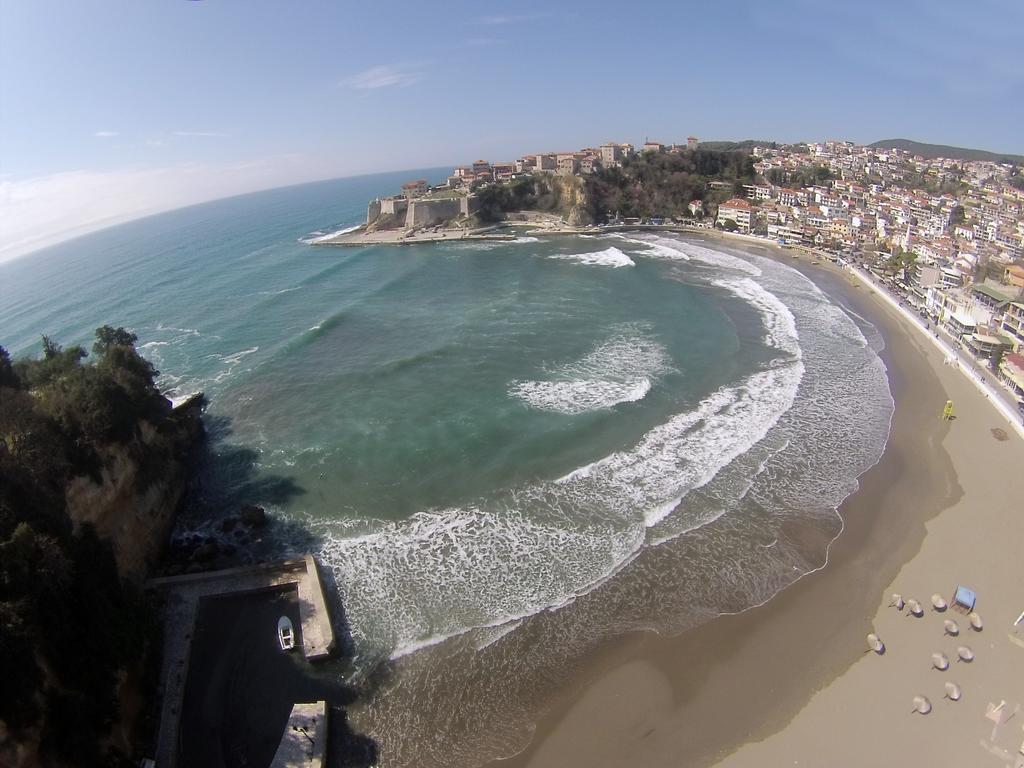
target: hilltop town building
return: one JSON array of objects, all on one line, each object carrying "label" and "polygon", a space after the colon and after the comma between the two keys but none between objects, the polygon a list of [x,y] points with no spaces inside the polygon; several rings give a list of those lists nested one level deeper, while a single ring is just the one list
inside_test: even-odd
[{"label": "hilltop town building", "polygon": [[601,160],[606,167],[612,167],[620,163],[625,156],[621,145],[613,143],[607,143],[600,146]]},{"label": "hilltop town building", "polygon": [[409,199],[423,196],[428,190],[428,182],[424,179],[419,179],[402,184],[402,194],[405,198]]}]

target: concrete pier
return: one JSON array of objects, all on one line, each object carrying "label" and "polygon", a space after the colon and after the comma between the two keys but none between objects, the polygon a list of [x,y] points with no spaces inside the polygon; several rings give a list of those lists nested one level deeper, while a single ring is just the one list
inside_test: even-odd
[{"label": "concrete pier", "polygon": [[327,706],[323,700],[313,703],[298,703],[294,705],[286,728],[272,762],[270,768],[322,768],[325,750]]},{"label": "concrete pier", "polygon": [[302,558],[275,563],[153,579],[147,582],[147,587],[165,592],[164,643],[161,676],[162,701],[155,761],[160,768],[174,768],[177,764],[182,707],[190,662],[191,640],[196,630],[196,620],[201,600],[292,588],[297,592],[303,654],[310,661],[327,658],[335,646],[335,639],[316,562],[310,554]]}]

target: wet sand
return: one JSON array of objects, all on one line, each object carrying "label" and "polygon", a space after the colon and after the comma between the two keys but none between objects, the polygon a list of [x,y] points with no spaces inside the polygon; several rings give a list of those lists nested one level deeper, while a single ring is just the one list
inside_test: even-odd
[{"label": "wet sand", "polygon": [[[855,312],[871,319],[886,339],[885,360],[896,405],[889,442],[881,461],[861,477],[861,487],[841,508],[845,531],[831,546],[827,567],[806,576],[761,607],[713,621],[676,637],[634,634],[608,642],[582,660],[541,719],[529,747],[513,758],[491,763],[502,768],[595,766],[932,765],[997,765],[989,742],[993,724],[984,718],[986,703],[1024,701],[1024,651],[1007,638],[1008,626],[1024,608],[1018,564],[1024,521],[1013,501],[1023,491],[1024,444],[989,403],[957,370],[943,365],[943,355],[901,316],[836,267],[808,267],[806,258],[796,265]],[[948,677],[930,669],[930,653],[941,650],[955,658],[958,643],[942,636],[942,615],[931,611],[928,600],[935,591],[948,598],[959,581],[977,589],[987,629],[973,637],[960,616],[965,642],[978,653],[974,664],[954,665]],[[893,591],[916,597],[927,607],[923,619],[907,618],[888,606]],[[998,732],[994,749],[1017,749],[1021,714]],[[964,699],[956,705],[942,699],[942,681],[953,678],[964,687]],[[866,633],[876,631],[888,645],[886,655],[864,654]],[[930,716],[909,714],[916,693],[928,694],[935,708]],[[954,399],[958,418],[950,423],[940,419],[946,399]],[[1007,430],[1009,439],[999,440],[993,429]]]}]

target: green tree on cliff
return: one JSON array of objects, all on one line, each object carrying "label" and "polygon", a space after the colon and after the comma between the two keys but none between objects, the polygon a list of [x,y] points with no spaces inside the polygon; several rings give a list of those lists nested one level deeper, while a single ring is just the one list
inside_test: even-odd
[{"label": "green tree on cliff", "polygon": [[134,350],[135,335],[121,329],[105,327],[96,331],[96,361],[86,362],[86,350],[76,346],[65,349],[48,337],[43,338],[41,358],[15,361],[0,347],[0,675],[4,692],[0,699],[0,720],[14,738],[37,731],[43,764],[92,766],[109,765],[117,761],[105,737],[118,716],[117,688],[120,672],[138,656],[144,625],[141,599],[133,587],[121,581],[111,549],[88,524],[75,527],[68,516],[65,489],[73,477],[98,473],[106,445],[132,439],[141,419],[168,415],[171,407],[154,386],[155,369]]},{"label": "green tree on cliff", "polygon": [[731,194],[733,188],[757,180],[753,160],[747,151],[724,151],[699,149],[667,153],[646,153],[627,159],[621,167],[605,169],[588,177],[586,181],[587,198],[593,214],[599,218],[617,210],[625,217],[663,217],[688,216],[687,206],[695,199],[713,203],[715,198],[710,185],[711,181],[727,183],[726,195]]}]

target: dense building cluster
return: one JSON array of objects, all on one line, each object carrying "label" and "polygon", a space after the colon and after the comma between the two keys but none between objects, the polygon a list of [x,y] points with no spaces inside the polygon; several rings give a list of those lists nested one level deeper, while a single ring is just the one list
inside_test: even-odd
[{"label": "dense building cluster", "polygon": [[[477,160],[472,165],[456,167],[447,180],[448,186],[456,188],[467,188],[479,183],[510,180],[516,175],[526,173],[553,173],[566,176],[591,174],[601,169],[621,165],[622,161],[637,152],[633,144],[609,142],[598,147],[590,147],[571,152],[530,154],[511,162],[496,163],[492,164],[485,160]],[[660,151],[675,149],[656,142],[647,142],[642,151]],[[689,148],[695,147],[699,141],[694,137],[689,138]]]},{"label": "dense building cluster", "polygon": [[1024,401],[1024,205],[1024,192],[1013,184],[1013,164],[920,157],[898,149],[877,149],[841,141],[773,148],[754,147],[757,171],[766,183],[745,186],[745,199],[734,199],[720,205],[715,221],[720,227],[732,220],[737,231],[755,233],[786,243],[818,247],[860,262],[965,352],[990,368],[1021,405]]},{"label": "dense building cluster", "polygon": [[897,149],[880,149],[843,142],[753,148],[758,173],[767,181],[764,185],[749,185],[744,191],[756,210],[751,226],[771,236],[791,242],[858,250],[878,244],[900,247],[925,259],[949,263],[966,275],[975,274],[979,265],[992,259],[1009,263],[1024,256],[1024,193],[1010,183],[1014,166],[989,162],[922,158]]}]

